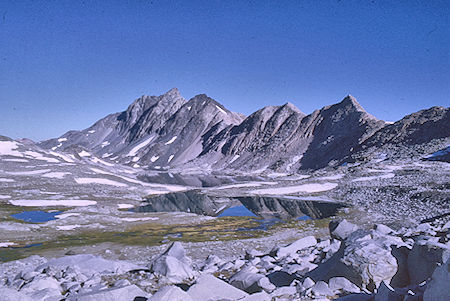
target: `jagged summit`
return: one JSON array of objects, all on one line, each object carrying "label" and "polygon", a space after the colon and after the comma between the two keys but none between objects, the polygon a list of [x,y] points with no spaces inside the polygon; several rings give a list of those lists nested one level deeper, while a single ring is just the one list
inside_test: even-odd
[{"label": "jagged summit", "polygon": [[292,103],[290,102],[286,102],[286,103],[281,106],[281,107],[288,108],[292,110],[302,114],[305,115],[299,108]]},{"label": "jagged summit", "polygon": [[146,167],[151,169],[162,170],[176,167],[185,168],[201,168],[258,170],[267,169],[293,171],[300,169],[315,169],[336,164],[364,146],[379,146],[388,143],[421,143],[436,137],[440,139],[448,136],[448,108],[432,108],[406,117],[401,121],[389,126],[384,122],[367,113],[352,95],[348,95],[338,103],[324,107],[306,115],[290,102],[277,106],[267,106],[253,113],[247,117],[229,110],[220,103],[205,94],[199,94],[188,100],[184,99],[176,87],[159,96],[144,95],[133,102],[125,111],[109,115],[83,131],[70,131],[59,138],[40,142],[41,147],[57,150],[69,149],[73,146],[79,146],[102,158],[134,167]]},{"label": "jagged summit", "polygon": [[362,107],[356,99],[356,98],[349,94],[337,105],[339,105],[356,109],[358,111],[365,112],[364,108]]}]

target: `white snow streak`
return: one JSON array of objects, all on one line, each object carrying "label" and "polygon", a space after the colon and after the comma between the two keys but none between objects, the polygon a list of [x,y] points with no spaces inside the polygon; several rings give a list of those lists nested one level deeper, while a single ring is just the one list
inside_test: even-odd
[{"label": "white snow streak", "polygon": [[240,156],[241,155],[235,155],[231,160],[229,163],[231,164],[232,163],[237,160]]},{"label": "white snow streak", "polygon": [[227,114],[227,112],[217,105],[215,105],[217,109],[221,112],[225,114]]},{"label": "white snow streak", "polygon": [[75,229],[76,228],[81,227],[81,225],[64,225],[62,226],[57,226],[57,230],[62,230],[66,231]]},{"label": "white snow streak", "polygon": [[152,163],[158,160],[159,158],[159,156],[153,156],[150,160]]},{"label": "white snow streak", "polygon": [[175,136],[172,138],[167,142],[164,144],[167,145],[172,144],[177,138],[177,136]]},{"label": "white snow streak", "polygon": [[3,161],[10,162],[26,163],[30,162],[29,161],[25,159],[3,159]]},{"label": "white snow streak", "polygon": [[131,149],[127,156],[135,156],[139,150],[149,144],[154,138],[154,136],[152,136],[137,145]]},{"label": "white snow streak", "polygon": [[12,179],[4,178],[0,178],[0,182],[16,182]]},{"label": "white snow streak", "polygon": [[83,150],[84,151],[82,151],[79,153],[77,154],[81,157],[86,157],[91,156],[91,154]]},{"label": "white snow streak", "polygon": [[42,177],[52,178],[56,178],[61,179],[65,177],[65,176],[71,174],[67,172],[51,172],[49,173],[43,174]]},{"label": "white snow streak", "polygon": [[103,148],[111,144],[110,143],[109,141],[104,141],[106,142],[101,143],[101,148]]},{"label": "white snow streak", "polygon": [[174,155],[170,155],[168,159],[168,162],[169,164],[174,157]]},{"label": "white snow streak", "polygon": [[0,248],[8,247],[16,244],[13,242],[1,242],[0,244]]}]

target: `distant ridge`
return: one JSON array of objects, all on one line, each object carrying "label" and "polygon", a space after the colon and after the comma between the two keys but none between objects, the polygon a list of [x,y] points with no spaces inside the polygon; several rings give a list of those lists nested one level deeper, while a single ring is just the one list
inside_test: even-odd
[{"label": "distant ridge", "polygon": [[77,146],[87,149],[96,155],[112,162],[159,170],[166,170],[176,168],[197,168],[205,170],[238,170],[255,171],[267,169],[295,172],[300,169],[316,169],[340,164],[349,158],[368,156],[354,154],[372,152],[389,146],[426,144],[435,139],[448,140],[450,132],[449,108],[435,107],[409,115],[391,125],[366,112],[353,96],[348,95],[338,103],[324,107],[307,115],[291,103],[278,106],[267,106],[247,116],[230,111],[213,99],[204,94],[197,95],[188,101],[183,98],[177,89],[173,88],[163,95],[157,96],[143,96],[135,100],[125,111],[109,115],[83,131],[70,131],[58,138],[44,141],[38,144],[44,148],[62,151]]}]

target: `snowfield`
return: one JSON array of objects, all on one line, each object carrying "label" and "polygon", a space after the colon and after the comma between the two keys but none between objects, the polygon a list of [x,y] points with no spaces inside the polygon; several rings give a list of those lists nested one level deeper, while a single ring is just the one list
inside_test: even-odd
[{"label": "snowfield", "polygon": [[97,202],[96,201],[88,200],[10,200],[12,201],[9,201],[12,205],[19,206],[27,207],[54,206],[78,207],[79,206],[88,206],[97,204]]},{"label": "snowfield", "polygon": [[0,155],[7,155],[19,157],[23,157],[23,154],[20,152],[15,150],[18,149],[18,143],[14,141],[0,141]]}]

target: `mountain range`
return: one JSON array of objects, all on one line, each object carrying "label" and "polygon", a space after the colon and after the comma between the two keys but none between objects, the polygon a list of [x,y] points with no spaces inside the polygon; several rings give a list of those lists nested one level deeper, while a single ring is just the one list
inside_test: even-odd
[{"label": "mountain range", "polygon": [[196,168],[204,170],[236,170],[255,171],[267,169],[294,172],[300,169],[317,169],[329,166],[335,166],[356,160],[368,160],[390,155],[394,149],[396,154],[421,155],[436,151],[449,144],[450,124],[449,108],[434,107],[411,114],[392,124],[378,119],[365,111],[355,98],[349,95],[340,102],[315,111],[307,116],[290,102],[280,106],[267,106],[248,116],[233,112],[205,94],[198,95],[189,100],[184,99],[175,88],[160,96],[143,96],[134,101],[125,111],[109,115],[82,131],[70,131],[58,138],[43,141],[37,144],[42,148],[66,152],[80,147],[107,161],[157,170]]}]

